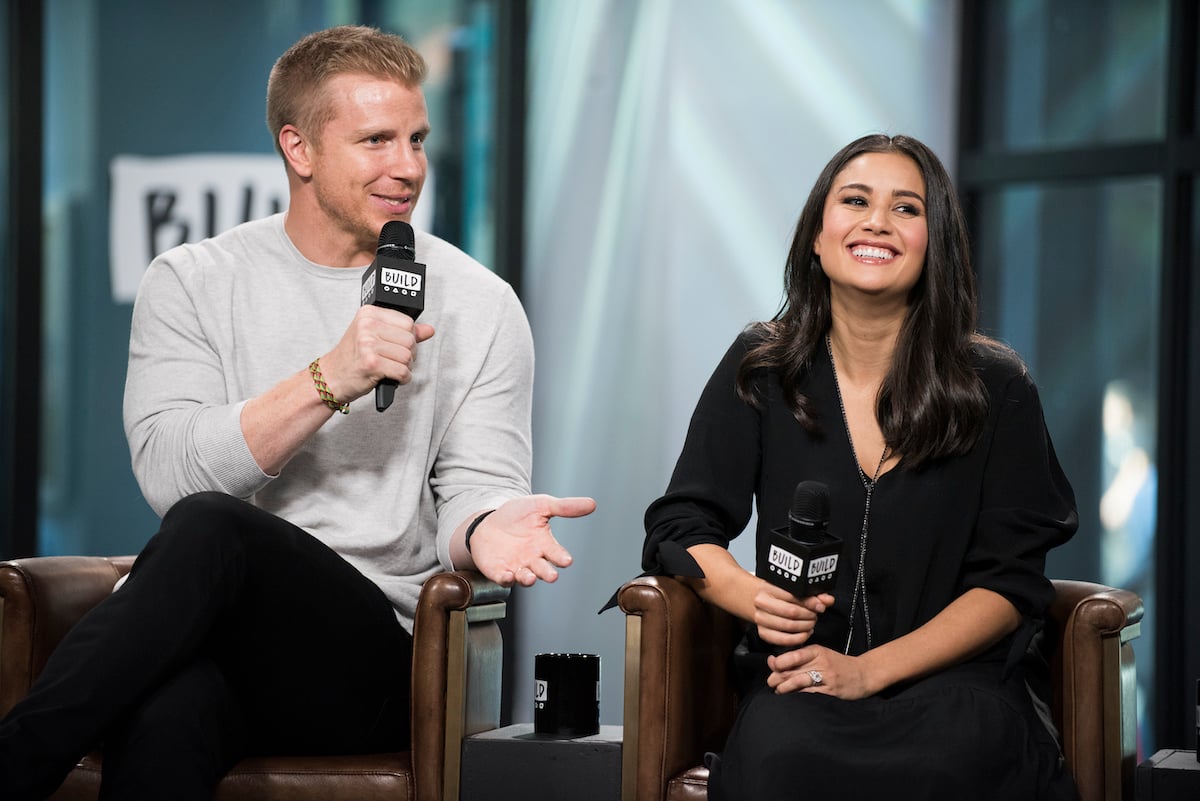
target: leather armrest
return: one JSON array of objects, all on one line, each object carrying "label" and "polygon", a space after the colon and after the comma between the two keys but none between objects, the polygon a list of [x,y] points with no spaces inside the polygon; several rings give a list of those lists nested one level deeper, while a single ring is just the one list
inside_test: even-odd
[{"label": "leather armrest", "polygon": [[699,765],[706,750],[721,750],[736,711],[737,699],[732,672],[732,652],[742,633],[738,620],[700,599],[690,587],[672,576],[643,576],[626,584],[618,591],[618,603],[627,616],[624,737],[623,744],[623,798],[632,799],[635,786],[638,800],[662,798],[667,782],[680,773]]},{"label": "leather armrest", "polygon": [[1051,608],[1048,622],[1059,642],[1051,657],[1051,674],[1054,678],[1054,711],[1063,739],[1063,750],[1083,799],[1131,797],[1136,756],[1136,674],[1131,640],[1138,636],[1143,612],[1142,602],[1136,593],[1089,582],[1055,579],[1056,598]]},{"label": "leather armrest", "polygon": [[457,798],[460,775],[461,741],[466,735],[499,727],[503,647],[498,621],[504,617],[509,590],[471,570],[436,574],[423,585],[415,615],[412,684],[412,758],[415,784],[420,799]]},{"label": "leather armrest", "polygon": [[[1075,612],[1081,621],[1104,634],[1115,633],[1126,627],[1142,621],[1143,607],[1140,597],[1135,592],[1085,581],[1055,579],[1053,583],[1056,595],[1050,614],[1055,619],[1064,621]],[[1087,604],[1079,605],[1086,600]]]},{"label": "leather armrest", "polygon": [[134,557],[55,556],[24,559],[0,563],[0,716],[6,714],[27,692],[33,680],[43,668],[51,652],[75,623],[111,592],[117,580],[128,572]]}]

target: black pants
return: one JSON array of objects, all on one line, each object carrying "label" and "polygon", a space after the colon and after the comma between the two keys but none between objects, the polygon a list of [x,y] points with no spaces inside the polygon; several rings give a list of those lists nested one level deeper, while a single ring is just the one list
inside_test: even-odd
[{"label": "black pants", "polygon": [[409,747],[412,641],[380,589],[320,541],[282,519],[221,493],[201,493],[178,502],[139,556],[125,585],[87,614],[63,639],[29,693],[0,724],[0,799],[41,799],[54,791],[82,754],[104,747],[101,799],[211,799],[217,781],[245,755],[375,752]]}]

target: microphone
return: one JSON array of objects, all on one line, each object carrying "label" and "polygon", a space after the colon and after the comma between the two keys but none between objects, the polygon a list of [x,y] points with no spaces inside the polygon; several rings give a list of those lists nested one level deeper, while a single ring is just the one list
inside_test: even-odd
[{"label": "microphone", "polygon": [[771,530],[768,535],[768,550],[765,569],[761,564],[757,572],[760,577],[800,598],[828,591],[833,587],[843,541],[828,531],[829,507],[829,493],[825,484],[815,481],[801,481],[795,488],[787,526]]},{"label": "microphone", "polygon": [[[383,224],[375,259],[362,275],[360,305],[373,305],[396,310],[406,314],[415,321],[424,308],[426,265],[415,262],[415,237],[410,223],[394,220]],[[377,411],[382,412],[391,405],[398,382],[392,379],[384,379],[375,387],[375,403]]]}]

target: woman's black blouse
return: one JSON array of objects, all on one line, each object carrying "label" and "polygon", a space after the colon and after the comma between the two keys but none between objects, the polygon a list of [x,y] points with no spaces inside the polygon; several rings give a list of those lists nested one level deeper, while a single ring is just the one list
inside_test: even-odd
[{"label": "woman's black blouse", "polygon": [[[975,348],[975,364],[988,396],[987,424],[967,455],[943,458],[914,471],[900,466],[881,475],[872,496],[865,560],[865,577],[873,647],[897,638],[923,625],[969,588],[984,587],[1005,596],[1027,621],[1020,632],[982,657],[1013,662],[1021,653],[1053,598],[1053,587],[1043,573],[1047,550],[1068,540],[1078,527],[1073,492],[1055,456],[1036,388],[1018,357],[1006,349],[980,345]],[[686,547],[705,542],[727,547],[757,513],[757,559],[764,561],[766,532],[787,525],[787,514],[797,482],[816,479],[829,487],[831,532],[845,541],[834,593],[836,603],[820,617],[811,642],[845,651],[851,596],[858,567],[866,492],[847,436],[829,356],[821,349],[798,386],[816,412],[820,432],[809,433],[795,420],[784,398],[777,375],[764,371],[755,378],[761,401],[759,410],[741,400],[735,389],[737,369],[752,340],[744,333],[731,346],[708,382],[694,412],[684,446],[665,494],[647,508],[643,567],[650,572],[688,573]],[[851,654],[866,650],[864,619],[856,614]]]}]

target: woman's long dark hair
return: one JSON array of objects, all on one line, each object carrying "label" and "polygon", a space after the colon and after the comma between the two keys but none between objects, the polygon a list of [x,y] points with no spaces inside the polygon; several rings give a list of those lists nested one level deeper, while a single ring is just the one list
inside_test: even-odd
[{"label": "woman's long dark hair", "polygon": [[757,324],[752,332],[758,344],[748,351],[740,366],[736,388],[742,399],[757,407],[762,403],[755,388],[754,373],[764,368],[777,374],[794,417],[810,432],[819,427],[808,400],[797,388],[801,375],[808,369],[831,327],[830,284],[812,247],[821,230],[826,200],[836,177],[851,160],[865,153],[899,153],[914,160],[925,182],[928,247],[921,275],[912,289],[891,365],[878,394],[877,417],[886,441],[908,467],[917,467],[939,457],[964,453],[972,447],[983,426],[988,404],[982,382],[972,366],[971,345],[985,338],[975,333],[977,301],[966,226],[952,182],[940,161],[926,145],[910,137],[875,134],[855,140],[835,155],[820,174],[800,215],[786,263],[784,304],[772,320]]}]

